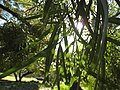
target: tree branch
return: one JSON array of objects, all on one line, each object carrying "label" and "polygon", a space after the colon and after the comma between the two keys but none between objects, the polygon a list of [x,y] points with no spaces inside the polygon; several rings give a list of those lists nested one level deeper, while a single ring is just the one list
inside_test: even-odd
[{"label": "tree branch", "polygon": [[111,42],[117,45],[118,46],[120,46],[120,41],[119,41],[115,39],[113,39],[109,37],[107,37],[107,41]]},{"label": "tree branch", "polygon": [[120,25],[120,18],[116,18],[112,17],[108,19],[108,22],[111,23]]},{"label": "tree branch", "polygon": [[120,1],[119,0],[115,0],[119,7],[120,7]]},{"label": "tree branch", "polygon": [[26,24],[27,26],[31,26],[29,22],[28,22],[22,17],[17,13],[13,11],[1,4],[0,3],[0,8],[1,8],[6,11],[13,15],[15,17],[19,20]]},{"label": "tree branch", "polygon": [[1,8],[6,11],[8,12],[17,18],[19,18],[19,15],[8,8],[4,6],[1,4],[0,3],[0,8]]}]

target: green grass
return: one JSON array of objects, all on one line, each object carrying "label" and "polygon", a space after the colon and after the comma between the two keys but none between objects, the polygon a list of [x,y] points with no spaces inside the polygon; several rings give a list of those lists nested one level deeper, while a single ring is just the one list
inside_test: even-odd
[{"label": "green grass", "polygon": [[[17,82],[14,82],[14,81],[16,81],[14,76],[7,76],[1,79],[1,80],[4,80],[4,81],[1,81],[2,86],[0,85],[0,88],[2,88],[0,90],[2,89],[2,90],[9,90],[9,89],[6,88],[6,85],[10,87],[10,90],[11,90],[11,87],[13,90],[31,90],[31,89],[25,87],[28,87],[28,86],[32,88],[34,86],[34,83],[30,81],[35,81],[35,82],[38,82],[38,80],[36,78],[28,78],[28,77],[24,77],[22,78],[22,82],[20,84],[17,84]],[[39,89],[34,89],[34,90],[52,90],[50,88],[47,87],[42,87],[41,88],[39,87]],[[33,83],[33,85],[32,84],[30,84],[30,86],[29,85],[28,83]],[[13,82],[14,84],[12,84]],[[18,87],[20,88],[18,89]],[[20,89],[21,87],[22,89]],[[40,81],[39,81],[40,82]],[[4,82],[4,83],[3,82]],[[39,85],[38,85],[39,86]],[[15,87],[14,87],[15,86]],[[12,87],[13,87],[13,88]]]},{"label": "green grass", "polygon": [[[39,81],[35,78],[33,78],[23,77],[22,80],[23,81],[29,82],[30,81]],[[15,81],[15,77],[13,76],[8,76],[1,79],[4,80]]]}]

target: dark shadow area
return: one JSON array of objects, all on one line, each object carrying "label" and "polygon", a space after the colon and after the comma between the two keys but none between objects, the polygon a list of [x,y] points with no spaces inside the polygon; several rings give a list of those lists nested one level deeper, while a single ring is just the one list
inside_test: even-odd
[{"label": "dark shadow area", "polygon": [[70,90],[83,90],[79,85],[79,84],[76,80],[70,88]]},{"label": "dark shadow area", "polygon": [[39,90],[39,82],[32,81],[30,82],[20,82],[10,81],[4,80],[0,80],[0,90]]}]

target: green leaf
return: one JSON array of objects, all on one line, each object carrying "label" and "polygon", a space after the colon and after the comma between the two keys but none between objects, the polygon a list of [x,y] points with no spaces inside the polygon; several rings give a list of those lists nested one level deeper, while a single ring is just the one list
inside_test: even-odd
[{"label": "green leaf", "polygon": [[47,0],[45,1],[44,10],[44,20],[47,15],[49,11],[51,4],[52,4],[52,0]]},{"label": "green leaf", "polygon": [[66,68],[65,64],[66,66],[65,61],[64,55],[65,56],[61,45],[60,44],[60,49],[62,60],[63,67],[64,71],[64,74],[66,81],[67,84],[67,72]]},{"label": "green leaf", "polygon": [[104,12],[102,16],[103,16],[103,24],[102,37],[100,44],[100,49],[98,57],[100,60],[102,58],[104,54],[105,44],[106,40],[105,40],[107,35],[107,31],[108,21],[108,5],[106,0],[101,0],[103,11]]},{"label": "green leaf", "polygon": [[52,49],[55,49],[57,42],[57,40],[55,40],[55,37],[58,36],[57,33],[58,29],[58,25],[55,25],[55,26],[50,38],[47,49],[49,50],[46,52],[47,57],[46,55],[45,69],[45,73],[49,73],[48,72],[50,68],[50,66],[52,62],[53,57],[55,53],[52,53]]},{"label": "green leaf", "polygon": [[120,18],[118,18],[112,17],[108,19],[109,23],[117,24],[120,25]]}]

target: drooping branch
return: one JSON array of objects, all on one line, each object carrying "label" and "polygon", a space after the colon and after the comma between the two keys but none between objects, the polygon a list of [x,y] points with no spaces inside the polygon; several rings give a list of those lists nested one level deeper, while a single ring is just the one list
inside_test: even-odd
[{"label": "drooping branch", "polygon": [[116,18],[112,17],[108,19],[108,22],[111,23],[120,25],[120,18]]},{"label": "drooping branch", "polygon": [[0,3],[0,8],[1,8],[6,11],[13,15],[15,17],[19,20],[26,24],[27,26],[31,26],[29,22],[28,22],[21,16],[17,13],[13,11],[1,4]]},{"label": "drooping branch", "polygon": [[115,0],[119,7],[120,7],[120,1],[119,0]]},{"label": "drooping branch", "polygon": [[107,37],[107,41],[111,42],[117,45],[118,46],[120,46],[120,41],[119,41],[115,39],[113,39],[109,37]]},{"label": "drooping branch", "polygon": [[17,18],[19,18],[19,15],[15,12],[14,12],[8,8],[4,6],[1,4],[0,3],[0,8],[1,8],[6,11],[8,12]]}]

